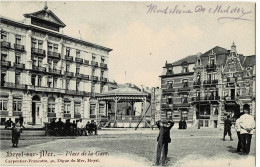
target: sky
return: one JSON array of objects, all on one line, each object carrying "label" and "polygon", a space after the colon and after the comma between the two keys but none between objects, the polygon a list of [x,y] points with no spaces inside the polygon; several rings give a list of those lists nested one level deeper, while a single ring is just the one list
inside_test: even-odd
[{"label": "sky", "polygon": [[[166,61],[170,63],[190,55],[194,55],[199,52],[203,53],[217,46],[223,47],[229,50],[233,40],[236,44],[238,53],[245,55],[255,55],[255,14],[254,3],[236,2],[155,2],[157,1],[150,2],[146,1],[138,2],[93,2],[79,1],[75,2],[65,1],[47,1],[48,9],[54,12],[66,25],[63,32],[74,37],[79,37],[79,30],[84,40],[107,47],[114,49],[109,55],[109,81],[114,80],[119,83],[133,83],[139,86],[155,87],[160,86],[160,79],[159,77],[162,73],[162,69]],[[22,20],[25,13],[30,13],[41,10],[44,6],[44,2],[38,1],[8,2],[0,1],[0,15],[16,20]],[[151,5],[157,7],[155,12],[149,12]]]}]

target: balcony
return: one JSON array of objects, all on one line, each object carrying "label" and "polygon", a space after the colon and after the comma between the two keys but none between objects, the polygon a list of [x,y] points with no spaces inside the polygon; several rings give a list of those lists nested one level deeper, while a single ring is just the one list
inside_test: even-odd
[{"label": "balcony", "polygon": [[193,102],[197,102],[201,101],[199,102],[212,101],[216,101],[220,100],[220,96],[206,96],[204,97],[199,97],[201,98],[197,97],[192,97],[191,101],[192,100]]},{"label": "balcony", "polygon": [[165,93],[173,93],[174,91],[174,89],[172,88],[165,88],[167,89],[163,89],[162,92]]},{"label": "balcony", "polygon": [[81,114],[74,114],[74,118],[81,118]]},{"label": "balcony", "polygon": [[56,113],[52,112],[48,112],[47,115],[47,117],[56,117]]},{"label": "balcony", "polygon": [[209,70],[207,71],[211,70],[215,70],[216,68],[216,64],[209,64],[208,66],[207,64],[206,70]]},{"label": "balcony", "polygon": [[201,81],[195,81],[193,84],[193,86],[194,88],[202,86],[201,85]]},{"label": "balcony", "polygon": [[190,105],[186,100],[185,102],[178,104],[174,104],[174,107],[178,107],[176,108],[181,107],[190,107]]},{"label": "balcony", "polygon": [[11,67],[11,62],[9,61],[5,61],[1,60],[1,67]]},{"label": "balcony", "polygon": [[218,84],[218,80],[205,80],[203,83],[204,86],[216,86]]},{"label": "balcony", "polygon": [[64,118],[71,118],[71,114],[69,113],[64,113]]},{"label": "balcony", "polygon": [[14,46],[15,50],[24,51],[25,51],[24,45],[16,44],[14,44]]},{"label": "balcony", "polygon": [[8,111],[2,111],[4,110],[0,111],[0,115],[3,116],[8,116]]},{"label": "balcony", "polygon": [[48,52],[48,57],[49,57],[57,59],[61,59],[61,57],[60,53],[49,51]]},{"label": "balcony", "polygon": [[22,111],[13,111],[13,116],[22,116]]},{"label": "balcony", "polygon": [[171,104],[162,104],[162,109],[166,109],[167,110],[168,109],[169,110],[173,108],[169,105]]},{"label": "balcony", "polygon": [[36,54],[40,56],[45,56],[45,50],[36,48],[32,48],[31,52],[33,53],[31,54]]},{"label": "balcony", "polygon": [[100,63],[100,67],[106,69],[107,69],[107,64],[101,63]]},{"label": "balcony", "polygon": [[76,63],[83,63],[83,59],[78,57],[76,57],[75,60]]},{"label": "balcony", "polygon": [[84,91],[70,90],[65,90],[65,93],[71,95],[78,95],[82,96],[86,94]]},{"label": "balcony", "polygon": [[83,79],[84,75],[83,77],[83,74],[76,73],[75,76],[76,77],[80,79]]},{"label": "balcony", "polygon": [[240,98],[238,99],[252,99],[252,95],[242,95],[238,97]]},{"label": "balcony", "polygon": [[53,69],[49,68],[49,73],[57,74],[60,75],[61,74],[61,70]]},{"label": "balcony", "polygon": [[1,48],[11,48],[10,42],[2,41],[1,44]]},{"label": "balcony", "polygon": [[98,62],[92,61],[91,60],[91,65],[95,67],[98,67]]},{"label": "balcony", "polygon": [[84,75],[83,73],[83,79],[88,80],[89,80],[89,75]]},{"label": "balcony", "polygon": [[35,86],[34,90],[38,92],[44,92],[59,93],[65,93],[65,90],[60,88],[56,88],[48,87]]},{"label": "balcony", "polygon": [[74,73],[73,72],[69,72],[65,71],[65,75],[68,77],[74,77]]},{"label": "balcony", "polygon": [[236,97],[235,99],[235,96],[230,96],[223,98],[227,101],[235,101]]},{"label": "balcony", "polygon": [[100,76],[100,81],[103,82],[107,82],[107,78],[101,77]]},{"label": "balcony", "polygon": [[72,62],[73,61],[73,57],[71,56],[66,55],[65,57],[66,61],[71,61]]},{"label": "balcony", "polygon": [[14,63],[14,67],[18,69],[25,69],[25,64],[19,63]]},{"label": "balcony", "polygon": [[84,64],[87,65],[89,65],[89,61],[88,60],[84,60]]},{"label": "balcony", "polygon": [[174,73],[172,71],[168,71],[167,70],[166,75],[172,75]]},{"label": "balcony", "polygon": [[92,76],[92,80],[94,81],[98,81],[98,77],[96,76]]},{"label": "balcony", "polygon": [[181,93],[185,93],[190,91],[190,87],[186,86],[185,86],[181,88],[178,88],[178,92]]},{"label": "balcony", "polygon": [[227,83],[236,83],[237,82],[237,78],[227,78]]},{"label": "balcony", "polygon": [[32,69],[36,71],[42,72],[46,72],[46,68],[45,67],[33,66]]}]

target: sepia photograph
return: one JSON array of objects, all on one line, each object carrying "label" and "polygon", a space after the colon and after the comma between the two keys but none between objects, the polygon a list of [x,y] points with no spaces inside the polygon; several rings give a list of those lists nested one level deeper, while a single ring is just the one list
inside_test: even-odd
[{"label": "sepia photograph", "polygon": [[0,29],[1,33],[0,58],[0,166],[64,166],[133,167],[165,166],[174,167],[256,167],[256,2],[215,1],[4,1],[0,0]]}]

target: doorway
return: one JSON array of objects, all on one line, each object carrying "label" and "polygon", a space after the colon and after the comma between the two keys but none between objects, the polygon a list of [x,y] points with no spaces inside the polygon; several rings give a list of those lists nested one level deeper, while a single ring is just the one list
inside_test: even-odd
[{"label": "doorway", "polygon": [[40,108],[41,104],[39,96],[35,95],[32,100],[33,100],[32,103],[32,123],[33,125],[37,124],[41,124],[41,121],[42,117],[41,119]]}]

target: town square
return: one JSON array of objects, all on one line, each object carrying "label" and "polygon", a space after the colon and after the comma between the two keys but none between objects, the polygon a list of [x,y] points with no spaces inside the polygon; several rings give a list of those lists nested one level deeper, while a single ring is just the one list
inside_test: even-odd
[{"label": "town square", "polygon": [[[186,167],[255,166],[256,156],[256,65],[255,40],[255,4],[246,2],[207,2],[203,3],[183,2],[151,2],[147,1],[137,2],[53,1],[17,2],[1,1],[0,19],[1,41],[1,60],[0,115],[1,165],[13,166],[41,165],[64,166],[68,165],[111,166],[181,166]],[[15,12],[9,12],[15,8]]]}]

